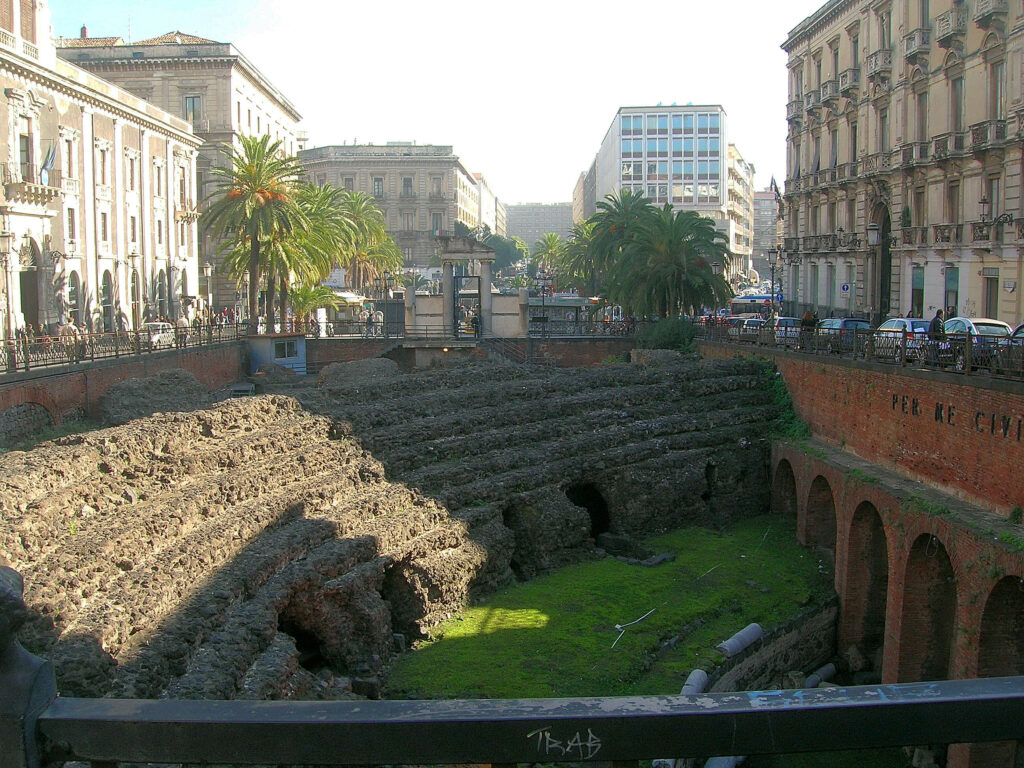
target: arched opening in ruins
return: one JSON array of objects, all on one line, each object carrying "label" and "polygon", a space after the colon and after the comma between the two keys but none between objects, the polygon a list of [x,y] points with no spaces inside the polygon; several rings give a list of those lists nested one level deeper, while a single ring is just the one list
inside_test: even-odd
[{"label": "arched opening in ruins", "polygon": [[843,582],[848,590],[843,597],[844,614],[842,619],[844,651],[851,645],[856,647],[866,662],[872,665],[874,676],[880,680],[882,651],[884,646],[888,582],[888,561],[887,542],[883,523],[875,506],[869,502],[862,502],[855,510],[848,537],[848,573]]},{"label": "arched opening in ruins", "polygon": [[923,534],[915,541],[908,557],[904,584],[899,661],[897,682],[940,680],[949,678],[957,603],[955,575],[945,547],[935,535]]},{"label": "arched opening in ruins", "polygon": [[[989,595],[982,617],[978,647],[977,677],[1014,676],[1024,674],[1024,580],[1016,576],[1001,578]],[[1021,765],[1024,760],[1024,741],[1007,741],[971,744],[969,765],[973,768],[999,765],[1012,766]]]},{"label": "arched opening in ruins", "polygon": [[807,501],[805,531],[806,543],[813,546],[828,549],[834,552],[836,540],[836,515],[834,499],[830,484],[823,476],[819,475],[814,480],[811,485]]},{"label": "arched opening in ruins", "polygon": [[289,618],[281,616],[278,623],[278,630],[292,638],[298,653],[297,660],[300,666],[309,671],[315,673],[329,665],[323,654],[319,637],[313,632],[308,630]]},{"label": "arched opening in ruins", "polygon": [[786,460],[781,460],[776,468],[771,488],[771,508],[773,512],[778,513],[788,518],[796,519],[797,515],[796,490],[795,476],[791,464]]},{"label": "arched opening in ruins", "polygon": [[591,483],[576,483],[566,488],[565,492],[568,499],[575,505],[586,509],[589,515],[591,523],[591,536],[595,538],[599,535],[610,531],[610,517],[607,502],[599,490]]}]

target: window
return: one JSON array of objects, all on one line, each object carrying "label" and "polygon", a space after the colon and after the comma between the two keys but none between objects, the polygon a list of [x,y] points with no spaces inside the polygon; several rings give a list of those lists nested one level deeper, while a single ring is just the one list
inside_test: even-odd
[{"label": "window", "polygon": [[439,212],[431,212],[431,230],[436,233],[443,230],[443,213]]},{"label": "window", "polygon": [[962,77],[957,77],[950,82],[951,96],[950,106],[951,110],[950,121],[951,130],[955,132],[962,132],[964,124],[964,82]]},{"label": "window", "polygon": [[832,57],[832,77],[838,79],[840,70],[840,53],[838,44],[831,49]]},{"label": "window", "polygon": [[297,343],[295,340],[274,341],[274,359],[283,359],[294,358],[298,356]]},{"label": "window", "polygon": [[129,242],[133,244],[137,243],[137,219],[134,215],[129,217]]},{"label": "window", "polygon": [[402,177],[402,195],[408,197],[412,196],[414,194],[413,189],[413,177]]},{"label": "window", "polygon": [[999,176],[991,176],[987,178],[984,193],[989,202],[989,210],[993,219],[1001,214],[1000,183]]},{"label": "window", "polygon": [[401,229],[408,232],[415,230],[415,213],[407,211],[401,213],[402,222]]},{"label": "window", "polygon": [[383,198],[384,194],[384,177],[372,177],[372,195],[377,198]]},{"label": "window", "polygon": [[859,68],[859,36],[854,34],[851,38],[851,68]]},{"label": "window", "polygon": [[878,119],[878,152],[888,152],[890,148],[889,139],[888,109],[880,109]]},{"label": "window", "polygon": [[914,189],[914,200],[915,220],[918,226],[923,226],[927,224],[928,220],[926,204],[926,189],[923,185]]},{"label": "window", "polygon": [[947,318],[957,316],[957,312],[959,291],[959,267],[945,267],[945,304],[947,311]]},{"label": "window", "polygon": [[920,0],[919,9],[920,22],[919,27],[930,27],[930,5],[929,0]]},{"label": "window", "polygon": [[858,126],[856,122],[850,124],[850,162],[856,162],[858,150]]},{"label": "window", "polygon": [[201,103],[201,97],[197,95],[184,96],[184,116],[185,120],[194,126],[202,118]]},{"label": "window", "polygon": [[154,186],[154,197],[163,197],[163,167],[157,166],[154,170],[154,176],[153,180]]},{"label": "window", "polygon": [[162,220],[156,220],[156,241],[158,245],[163,245],[163,224]]},{"label": "window", "polygon": [[128,158],[127,167],[127,189],[133,192],[136,188],[136,161],[134,157]]},{"label": "window", "polygon": [[984,316],[992,318],[998,317],[999,307],[999,267],[985,267],[982,269],[983,289]]},{"label": "window", "polygon": [[74,147],[73,142],[70,138],[64,141],[64,153],[63,164],[64,174],[66,178],[75,178],[74,153]]},{"label": "window", "polygon": [[917,129],[918,141],[924,142],[929,140],[928,127],[928,95],[926,91],[918,94],[916,99],[917,117]]},{"label": "window", "polygon": [[102,148],[99,152],[99,183],[104,184],[108,184],[108,150]]},{"label": "window", "polygon": [[247,108],[247,126],[251,131],[252,123],[252,111],[250,107],[248,110]]},{"label": "window", "polygon": [[830,167],[835,168],[838,164],[838,155],[839,151],[838,146],[838,131],[833,129],[830,133],[830,143],[831,147],[830,152]]},{"label": "window", "polygon": [[236,122],[239,127],[241,124],[241,103],[236,101]]},{"label": "window", "polygon": [[1000,61],[992,64],[989,75],[989,115],[990,119],[1001,119],[1003,115],[1003,92],[1005,77],[1005,67],[1004,62]]},{"label": "window", "polygon": [[35,27],[36,5],[35,0],[21,0],[20,4],[21,34],[22,38],[30,43],[36,44],[36,31]]},{"label": "window", "polygon": [[960,221],[960,186],[959,182],[950,182],[947,187],[946,208],[946,222],[957,223]]},{"label": "window", "polygon": [[184,168],[178,167],[178,174],[179,196],[179,204],[181,209],[186,209],[187,205],[187,183]]},{"label": "window", "polygon": [[66,221],[65,236],[66,240],[74,240],[76,235],[76,213],[74,209],[68,208],[66,214]]},{"label": "window", "polygon": [[924,266],[912,266],[911,313],[916,317],[924,317]]},{"label": "window", "polygon": [[100,238],[102,242],[109,242],[108,219],[108,214],[105,212],[100,212]]},{"label": "window", "polygon": [[343,188],[349,191],[354,191],[354,178],[350,176],[348,177],[344,177],[343,182]]}]

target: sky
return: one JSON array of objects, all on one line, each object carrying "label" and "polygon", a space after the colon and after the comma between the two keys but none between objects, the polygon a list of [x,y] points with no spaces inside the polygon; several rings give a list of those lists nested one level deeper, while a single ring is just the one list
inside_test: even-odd
[{"label": "sky", "polygon": [[119,36],[130,42],[176,30],[235,45],[296,107],[312,146],[395,141],[451,145],[469,172],[481,173],[503,203],[569,202],[579,175],[588,169],[620,106],[722,104],[728,116],[728,139],[756,169],[755,187],[764,189],[772,176],[784,180],[787,88],[786,54],[780,48],[789,31],[824,4],[824,0],[647,0],[642,3],[596,3],[592,0],[523,0],[501,3],[484,0],[378,0],[374,2],[341,0],[49,0],[54,35],[76,37],[84,23],[90,37]]}]

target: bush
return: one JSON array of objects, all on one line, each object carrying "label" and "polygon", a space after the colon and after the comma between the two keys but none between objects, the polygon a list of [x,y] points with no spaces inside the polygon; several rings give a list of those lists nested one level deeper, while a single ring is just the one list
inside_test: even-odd
[{"label": "bush", "polygon": [[692,351],[693,342],[696,335],[696,328],[691,320],[684,318],[664,319],[643,326],[637,334],[638,347],[644,349],[666,349],[684,352]]}]

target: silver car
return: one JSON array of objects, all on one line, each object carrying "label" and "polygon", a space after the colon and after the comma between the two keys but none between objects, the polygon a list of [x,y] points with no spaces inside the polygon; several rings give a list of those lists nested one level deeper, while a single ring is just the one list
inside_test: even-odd
[{"label": "silver car", "polygon": [[896,317],[883,322],[875,331],[873,337],[873,351],[875,357],[895,361],[907,360],[916,361],[921,359],[923,347],[927,341],[930,321],[923,318],[912,318]]}]

